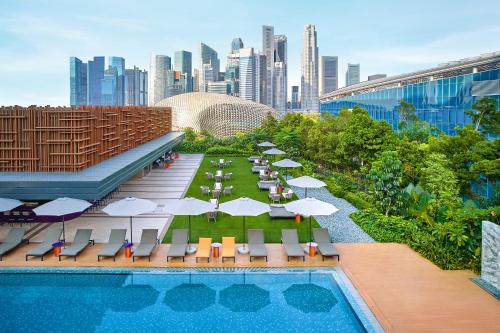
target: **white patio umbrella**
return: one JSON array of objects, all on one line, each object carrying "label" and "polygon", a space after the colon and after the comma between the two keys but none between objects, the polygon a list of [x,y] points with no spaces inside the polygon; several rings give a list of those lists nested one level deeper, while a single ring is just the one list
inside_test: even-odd
[{"label": "white patio umbrella", "polygon": [[[289,159],[285,159],[272,163],[272,165],[278,167],[287,169],[288,168],[295,168],[302,167],[302,164]],[[285,181],[286,179],[286,174],[285,176]]]},{"label": "white patio umbrella", "polygon": [[23,202],[15,199],[4,198],[0,198],[0,212],[4,212],[9,211],[24,204]]},{"label": "white patio umbrella", "polygon": [[133,243],[132,218],[145,213],[149,213],[155,210],[158,204],[149,200],[132,197],[128,197],[118,201],[108,204],[102,211],[111,216],[128,216],[130,220],[130,242]]},{"label": "white patio umbrella", "polygon": [[327,186],[325,185],[327,184],[322,181],[309,176],[300,176],[302,177],[295,178],[287,181],[288,184],[294,186],[298,187],[305,188],[305,197],[307,197],[307,189],[310,188],[319,188]]},{"label": "white patio umbrella", "polygon": [[263,152],[263,154],[268,155],[272,155],[274,161],[274,156],[279,155],[283,155],[287,153],[283,151],[276,148],[272,148],[272,149],[267,150]]},{"label": "white patio umbrella", "polygon": [[310,223],[310,242],[312,242],[312,216],[315,215],[327,216],[335,213],[339,210],[335,206],[329,203],[319,200],[315,198],[305,198],[303,199],[297,200],[284,205],[284,206],[287,211],[307,217],[309,217]]},{"label": "white patio umbrella", "polygon": [[63,225],[63,241],[65,241],[65,220],[67,219],[67,215],[81,213],[91,206],[91,204],[84,200],[65,197],[61,197],[51,201],[37,207],[32,210],[36,215],[45,216],[61,217]]},{"label": "white patio umbrella", "polygon": [[276,146],[276,145],[270,142],[266,141],[259,143],[257,146],[265,148],[272,148]]},{"label": "white patio umbrella", "polygon": [[194,216],[210,212],[215,210],[215,204],[205,201],[190,197],[186,197],[172,202],[165,205],[165,211],[173,215],[177,215],[188,216],[189,224],[189,230],[188,243],[189,245],[188,252],[194,250],[191,246],[191,216]]},{"label": "white patio umbrella", "polygon": [[244,243],[243,247],[238,248],[240,253],[247,253],[246,243],[245,224],[245,216],[257,216],[265,213],[270,211],[270,208],[268,204],[245,197],[240,197],[240,198],[225,202],[219,205],[219,210],[230,215],[235,216],[243,216],[243,235]]}]

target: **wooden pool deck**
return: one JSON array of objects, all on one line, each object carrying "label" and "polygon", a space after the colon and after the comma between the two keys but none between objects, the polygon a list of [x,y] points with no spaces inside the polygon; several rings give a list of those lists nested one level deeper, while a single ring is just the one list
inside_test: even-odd
[{"label": "wooden pool deck", "polygon": [[203,262],[195,263],[195,255],[188,255],[185,262],[176,258],[167,264],[166,257],[168,245],[162,244],[157,247],[149,263],[147,259],[140,259],[135,262],[121,254],[117,257],[115,263],[111,258],[97,262],[97,254],[103,245],[90,246],[76,261],[65,259],[60,262],[50,253],[43,262],[36,258],[25,262],[25,253],[37,244],[24,245],[5,257],[0,263],[0,268],[5,267],[62,267],[155,268],[170,267],[211,268],[260,267],[276,268],[297,267],[341,267],[387,332],[500,332],[500,302],[469,280],[475,275],[468,271],[443,271],[405,245],[393,244],[369,243],[371,244],[337,244],[342,260],[328,258],[323,261],[320,255],[311,258],[307,256],[305,261],[294,258],[289,262],[280,244],[268,244],[269,260],[255,259],[250,263],[248,255],[237,254],[236,263],[226,259],[223,264],[219,258],[213,258],[209,263]]}]

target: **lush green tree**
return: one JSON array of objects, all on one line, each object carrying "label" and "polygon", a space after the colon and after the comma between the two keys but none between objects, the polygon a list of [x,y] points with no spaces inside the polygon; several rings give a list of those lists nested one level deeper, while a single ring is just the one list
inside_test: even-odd
[{"label": "lush green tree", "polygon": [[268,113],[265,118],[261,125],[261,129],[267,134],[267,138],[270,139],[274,134],[278,126],[278,122],[274,116],[269,112]]},{"label": "lush green tree", "polygon": [[185,128],[184,131],[185,136],[184,140],[190,142],[195,141],[197,136],[195,131],[192,128],[188,127],[189,128]]},{"label": "lush green tree", "polygon": [[435,199],[435,195],[429,192],[424,190],[420,185],[415,186],[411,182],[404,190],[402,195],[404,204],[404,214],[406,217],[418,219],[427,223],[428,224],[434,224],[434,219],[433,214],[431,211],[431,201]]},{"label": "lush green tree", "polygon": [[459,195],[459,188],[456,176],[449,166],[446,155],[437,153],[431,153],[427,158],[424,166],[421,171],[420,185],[427,191],[435,194],[436,198],[435,207],[436,211],[441,206],[446,206],[450,208],[453,208],[458,206],[460,202]]},{"label": "lush green tree", "polygon": [[419,120],[418,116],[416,114],[416,109],[414,105],[403,100],[400,100],[400,103],[398,108],[399,118],[400,119],[399,126],[400,128],[406,124],[409,123],[415,122]]},{"label": "lush green tree", "polygon": [[401,198],[402,164],[398,157],[397,152],[393,151],[386,151],[381,153],[380,158],[372,164],[368,177],[373,183],[373,190],[376,197],[379,208],[386,216],[390,213],[397,211],[401,204]]},{"label": "lush green tree", "polygon": [[500,134],[500,111],[497,107],[497,100],[490,98],[484,97],[476,101],[473,105],[473,109],[465,112],[471,117],[476,131],[482,130],[482,132],[496,135]]},{"label": "lush green tree", "polygon": [[297,158],[300,156],[301,146],[300,136],[298,127],[289,126],[285,126],[280,128],[273,136],[273,142],[281,149],[287,152],[288,157],[293,158]]},{"label": "lush green tree", "polygon": [[396,151],[398,152],[398,156],[402,163],[403,176],[402,181],[402,186],[405,187],[412,183],[414,184],[418,183],[420,175],[420,171],[424,164],[425,159],[428,154],[428,145],[424,144],[420,144],[414,141],[410,141],[406,138],[401,139],[396,146]]}]

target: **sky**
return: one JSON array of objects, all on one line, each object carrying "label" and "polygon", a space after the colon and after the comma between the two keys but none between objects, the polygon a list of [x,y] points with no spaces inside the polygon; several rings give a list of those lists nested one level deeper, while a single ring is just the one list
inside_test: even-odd
[{"label": "sky", "polygon": [[148,70],[151,53],[171,55],[178,50],[193,51],[193,68],[198,62],[198,43],[203,42],[218,51],[222,69],[233,38],[241,37],[246,47],[262,50],[262,25],[274,25],[275,34],[285,34],[288,38],[288,85],[300,85],[300,55],[304,25],[315,24],[318,37],[319,55],[339,56],[339,85],[344,86],[347,63],[361,63],[361,80],[366,80],[368,75],[379,73],[394,75],[432,67],[440,63],[500,50],[500,1],[496,0],[421,0],[417,1],[389,0],[310,0],[306,1],[290,0],[209,0],[168,1],[128,0],[69,1],[65,0],[0,0],[0,105],[69,105],[69,56],[76,56],[85,62],[96,55],[125,57],[127,69],[136,66]]}]

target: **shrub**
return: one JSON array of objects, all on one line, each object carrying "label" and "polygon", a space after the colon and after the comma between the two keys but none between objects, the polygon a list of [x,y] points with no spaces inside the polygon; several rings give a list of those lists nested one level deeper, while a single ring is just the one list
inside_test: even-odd
[{"label": "shrub", "polygon": [[246,150],[236,148],[223,146],[214,146],[209,148],[205,151],[206,155],[213,156],[217,155],[232,156],[248,156],[252,153]]}]

